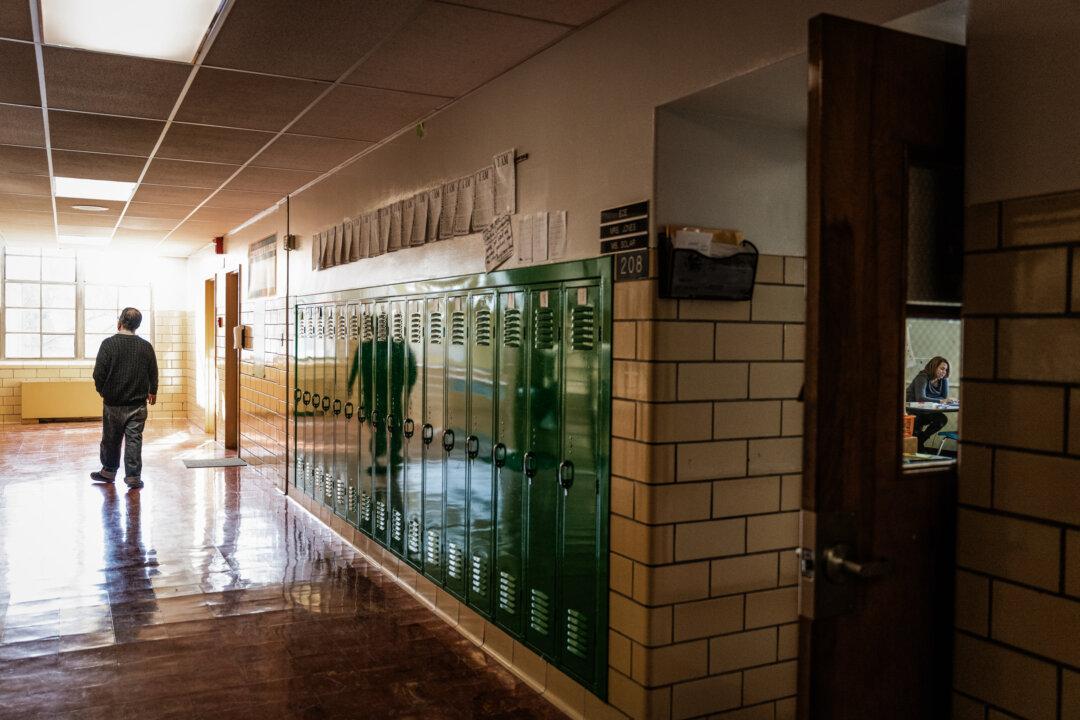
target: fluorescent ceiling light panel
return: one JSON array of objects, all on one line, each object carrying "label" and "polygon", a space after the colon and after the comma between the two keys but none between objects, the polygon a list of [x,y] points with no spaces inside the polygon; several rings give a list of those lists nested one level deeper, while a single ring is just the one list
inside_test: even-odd
[{"label": "fluorescent ceiling light panel", "polygon": [[88,236],[60,235],[58,239],[59,244],[64,245],[104,246],[110,243],[111,238],[107,236],[98,237]]},{"label": "fluorescent ceiling light panel", "polygon": [[54,196],[60,197],[101,200],[128,201],[133,193],[137,183],[64,177],[58,176],[54,178]]},{"label": "fluorescent ceiling light panel", "polygon": [[45,43],[97,51],[185,62],[192,62],[201,42],[223,0],[42,0],[42,16]]}]

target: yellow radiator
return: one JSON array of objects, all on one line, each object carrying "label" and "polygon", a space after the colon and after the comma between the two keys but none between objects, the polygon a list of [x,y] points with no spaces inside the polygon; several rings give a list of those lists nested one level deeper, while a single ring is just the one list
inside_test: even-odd
[{"label": "yellow radiator", "polygon": [[21,386],[21,415],[23,419],[50,419],[102,417],[102,400],[96,391],[93,380],[74,380],[68,381],[44,380],[42,381],[24,381]]}]

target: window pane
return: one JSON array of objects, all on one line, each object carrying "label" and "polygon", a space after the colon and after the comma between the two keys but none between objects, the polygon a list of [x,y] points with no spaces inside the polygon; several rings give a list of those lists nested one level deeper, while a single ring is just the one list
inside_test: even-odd
[{"label": "window pane", "polygon": [[42,279],[47,281],[66,282],[75,282],[76,278],[76,262],[74,257],[51,257],[44,260],[42,270]]},{"label": "window pane", "polygon": [[40,279],[40,257],[29,257],[13,255],[9,253],[6,257],[6,279],[11,280],[33,280],[35,281]]},{"label": "window pane", "polygon": [[118,308],[129,307],[134,307],[138,309],[145,315],[149,312],[150,306],[150,290],[146,287],[124,287],[119,289],[118,304]]},{"label": "window pane", "polygon": [[40,306],[40,285],[33,283],[6,283],[6,305],[10,307],[29,307],[36,308]]},{"label": "window pane", "polygon": [[114,332],[117,321],[117,313],[113,310],[94,310],[86,309],[84,315],[84,331],[87,333],[109,333]]},{"label": "window pane", "polygon": [[38,334],[27,335],[7,333],[5,337],[6,356],[9,358],[35,358],[40,357],[40,349],[39,345],[40,337]]},{"label": "window pane", "polygon": [[8,308],[5,315],[6,323],[6,330],[9,332],[37,332],[40,328],[40,311],[36,309],[20,309]]},{"label": "window pane", "polygon": [[42,285],[42,307],[53,308],[75,308],[75,285]]},{"label": "window pane", "polygon": [[105,334],[87,334],[85,337],[85,356],[88,358],[92,358],[96,357],[97,352],[102,341],[111,335]]},{"label": "window pane", "polygon": [[42,329],[44,332],[57,333],[73,333],[75,330],[75,314],[73,310],[54,310],[47,309],[42,311]]},{"label": "window pane", "polygon": [[74,335],[42,335],[42,357],[51,358],[74,358],[75,339]]},{"label": "window pane", "polygon": [[85,289],[85,308],[117,310],[117,292],[115,287],[107,286],[92,286],[88,285]]}]

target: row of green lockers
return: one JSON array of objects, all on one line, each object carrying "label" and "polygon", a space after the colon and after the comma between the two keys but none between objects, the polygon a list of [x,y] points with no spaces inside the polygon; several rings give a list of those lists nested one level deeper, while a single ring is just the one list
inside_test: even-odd
[{"label": "row of green lockers", "polygon": [[[596,260],[463,278],[467,290],[442,289],[455,283],[440,280],[437,294],[413,284],[409,295],[379,296],[379,289],[334,296],[331,301],[296,306],[295,484],[492,622],[600,695],[606,691],[608,506],[610,438],[610,287],[606,264]],[[585,279],[544,281],[544,276],[584,275]]]}]

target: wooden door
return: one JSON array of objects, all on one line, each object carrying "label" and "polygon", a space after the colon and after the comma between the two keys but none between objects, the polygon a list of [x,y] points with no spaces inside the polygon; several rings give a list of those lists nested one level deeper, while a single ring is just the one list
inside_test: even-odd
[{"label": "wooden door", "polygon": [[200,394],[199,400],[205,409],[204,416],[204,431],[210,435],[215,435],[216,431],[217,367],[216,324],[216,294],[214,277],[204,280],[203,334],[202,343],[203,351],[201,360],[203,377],[205,378],[205,384]]},{"label": "wooden door", "polygon": [[908,220],[913,166],[963,167],[964,48],[829,16],[811,20],[808,158],[808,292],[802,545],[804,549],[800,585],[799,718],[810,720],[942,718],[948,715],[951,656],[955,474],[951,467],[907,472],[901,466]]},{"label": "wooden door", "polygon": [[235,346],[233,338],[233,328],[240,323],[239,271],[225,273],[225,293],[224,382],[224,433],[223,442],[226,449],[239,450],[239,362],[241,349]]}]

